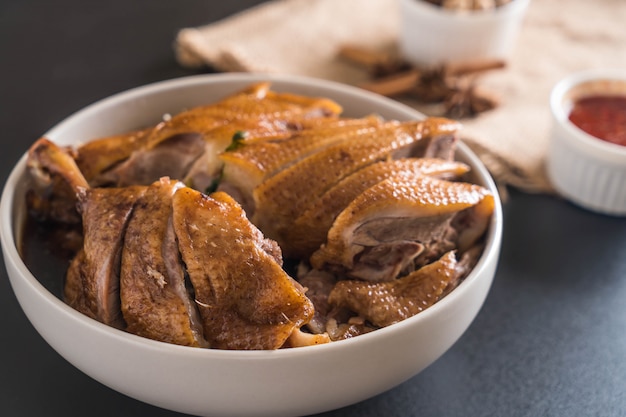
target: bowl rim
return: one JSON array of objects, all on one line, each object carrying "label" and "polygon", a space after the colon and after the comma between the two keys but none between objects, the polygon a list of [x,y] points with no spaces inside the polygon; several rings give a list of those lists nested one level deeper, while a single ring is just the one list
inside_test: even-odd
[{"label": "bowl rim", "polygon": [[555,121],[561,128],[565,130],[569,140],[583,150],[590,152],[594,155],[601,158],[615,159],[622,162],[626,161],[626,146],[612,143],[594,136],[581,129],[569,120],[569,113],[567,103],[571,103],[572,100],[567,100],[566,95],[571,91],[577,87],[587,84],[599,83],[605,81],[617,81],[626,85],[626,71],[615,68],[600,68],[598,69],[588,69],[571,74],[559,81],[553,88],[550,94],[550,107],[552,115]]},{"label": "bowl rim", "polygon": [[[50,291],[31,273],[19,254],[14,226],[15,191],[25,173],[27,154],[26,152],[12,169],[3,189],[0,204],[0,238],[6,263],[10,263],[20,273],[20,279],[36,292],[52,307],[72,320],[79,321],[96,331],[127,344],[140,345],[146,349],[159,350],[170,354],[191,355],[200,359],[213,359],[247,360],[254,359],[277,360],[282,358],[323,354],[329,350],[344,349],[354,344],[364,344],[373,339],[385,338],[390,333],[402,332],[407,328],[436,314],[462,296],[492,262],[497,262],[502,237],[503,217],[500,198],[495,182],[479,158],[463,142],[459,142],[457,149],[470,164],[474,173],[480,177],[482,185],[492,191],[496,203],[487,234],[483,253],[478,262],[461,284],[434,305],[416,315],[394,324],[357,337],[325,344],[287,349],[246,351],[193,348],[153,340],[125,332],[99,322],[73,309]],[[225,73],[221,74],[204,74],[170,79],[132,88],[101,99],[66,117],[46,132],[43,136],[55,136],[69,124],[89,114],[130,99],[168,90],[175,90],[184,86],[230,82],[240,83],[243,88],[248,83],[266,81],[287,85],[291,84],[331,90],[348,95],[355,99],[370,101],[416,119],[425,117],[421,113],[397,101],[346,84],[302,76],[258,73]]]}]

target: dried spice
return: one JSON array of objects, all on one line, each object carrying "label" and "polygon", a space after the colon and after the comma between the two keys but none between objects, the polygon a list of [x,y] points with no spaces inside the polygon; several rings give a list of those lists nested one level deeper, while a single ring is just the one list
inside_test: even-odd
[{"label": "dried spice", "polygon": [[466,87],[458,89],[447,97],[445,101],[446,115],[451,118],[458,119],[474,117],[479,114],[492,109],[498,105],[498,99],[493,95],[481,90],[481,89],[473,83]]},{"label": "dried spice", "polygon": [[503,68],[506,62],[500,60],[485,60],[466,62],[449,63],[430,68],[421,68],[412,65],[395,55],[371,51],[353,46],[344,46],[338,51],[341,57],[361,67],[369,73],[371,80],[359,86],[365,89],[383,95],[393,97],[409,97],[425,103],[442,103],[444,108],[443,115],[449,117],[458,119],[472,117],[496,107],[498,103],[496,96],[477,86],[477,75],[486,71]]}]

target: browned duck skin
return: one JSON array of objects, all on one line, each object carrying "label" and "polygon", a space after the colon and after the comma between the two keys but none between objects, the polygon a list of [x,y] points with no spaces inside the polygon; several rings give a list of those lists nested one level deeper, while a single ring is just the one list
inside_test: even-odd
[{"label": "browned duck skin", "polygon": [[[106,183],[99,176],[130,157],[135,151],[148,150],[157,146],[161,142],[173,136],[186,133],[197,133],[207,131],[225,124],[231,115],[224,108],[216,109],[215,104],[200,107],[206,111],[201,112],[196,108],[182,112],[166,121],[162,121],[153,126],[132,132],[115,135],[92,140],[78,147],[76,160],[81,170],[92,184],[97,186]],[[263,88],[256,86],[260,95]],[[245,94],[253,94],[251,90]]]},{"label": "browned duck skin", "polygon": [[459,162],[433,158],[402,158],[404,159],[382,161],[368,166],[343,179],[325,193],[307,210],[303,213],[286,229],[284,234],[278,237],[278,242],[284,249],[285,256],[306,259],[326,241],[327,234],[337,216],[344,209],[363,191],[389,177],[400,175],[425,175],[448,179],[457,178],[469,171],[468,165]]},{"label": "browned duck skin", "polygon": [[235,197],[238,202],[243,205],[248,215],[252,215],[254,210],[254,201],[252,195],[254,188],[281,170],[285,169],[312,154],[340,142],[351,140],[356,140],[362,135],[375,132],[382,123],[377,116],[347,121],[339,119],[331,119],[325,122],[319,122],[309,128],[293,132],[288,137],[260,140],[254,138],[243,141],[241,145],[221,154],[220,158],[224,165],[220,188]]},{"label": "browned duck skin", "polygon": [[415,271],[406,276],[389,282],[377,283],[372,283],[356,280],[344,280],[337,283],[329,295],[329,303],[349,309],[378,327],[384,327],[399,322],[425,310],[439,300],[447,287],[458,278],[456,271],[456,259],[453,252],[448,252],[438,260]]},{"label": "browned duck skin", "polygon": [[326,243],[310,257],[310,262],[315,269],[327,269],[356,278],[371,281],[387,281],[395,279],[402,271],[412,268],[419,259],[421,264],[458,246],[458,232],[451,225],[455,216],[467,210],[472,210],[471,223],[475,226],[469,234],[471,238],[464,240],[463,247],[470,247],[483,234],[494,207],[494,199],[490,192],[484,188],[473,184],[447,181],[419,175],[409,176],[402,175],[386,179],[364,191],[339,214],[328,233]]},{"label": "browned duck skin", "polygon": [[159,341],[188,346],[207,346],[203,334],[203,328],[195,306],[185,286],[184,271],[180,259],[172,224],[172,197],[176,191],[183,187],[182,183],[164,178],[149,186],[144,194],[137,200],[125,233],[122,257],[120,279],[121,308],[128,332]]},{"label": "browned duck skin", "polygon": [[343,178],[375,162],[387,159],[414,156],[420,157],[431,153],[431,148],[444,149],[448,155],[448,146],[441,147],[439,140],[447,141],[451,138],[455,140],[458,123],[450,120],[430,118],[424,121],[412,121],[384,127],[360,136],[354,140],[341,142],[313,154],[297,162],[261,183],[253,192],[254,206],[253,223],[263,230],[268,237],[278,240],[285,230],[289,228],[293,221],[313,205],[316,200]]},{"label": "browned duck skin", "polygon": [[303,118],[312,118],[334,116],[341,114],[343,110],[341,106],[333,100],[322,97],[315,97],[290,93],[271,91],[271,82],[260,82],[249,86],[242,90],[223,99],[218,102],[219,107],[231,109],[235,113],[242,115],[250,114],[255,115],[267,115],[273,118],[279,115],[299,115]]},{"label": "browned duck skin", "polygon": [[145,191],[146,187],[137,186],[122,188],[95,188],[79,193],[79,210],[82,216],[83,232],[84,239],[82,249],[73,259],[67,272],[64,290],[65,301],[71,306],[82,313],[103,323],[121,329],[126,327],[122,316],[120,300],[119,278],[123,238],[130,215],[137,200]]},{"label": "browned duck skin", "polygon": [[204,334],[212,348],[229,349],[277,349],[284,345],[293,332],[309,321],[313,314],[313,306],[304,293],[304,289],[285,273],[273,255],[267,251],[268,243],[259,230],[249,222],[240,206],[227,194],[218,192],[208,196],[188,188],[177,191],[173,200],[173,222],[182,258],[195,291],[196,302],[204,324]]},{"label": "browned duck skin", "polygon": [[153,130],[146,141],[145,147],[152,148],[162,141],[174,135],[185,133],[202,133],[228,123],[246,123],[248,119],[260,120],[264,119],[285,121],[312,118],[336,116],[342,111],[341,107],[330,99],[294,95],[286,93],[279,93],[269,90],[270,83],[259,83],[226,97],[215,103],[204,106],[199,106],[172,116],[169,120],[159,123]]},{"label": "browned duck skin", "polygon": [[[229,145],[235,132],[251,130],[254,135],[258,130],[261,136],[284,133],[303,120],[318,118],[335,118],[342,108],[329,99],[307,97],[269,91],[270,83],[259,83],[207,106],[200,106],[177,114],[151,128],[132,133],[100,139],[78,148],[78,159],[80,167],[86,170],[91,186],[111,185],[116,186],[149,184],[161,176],[167,176],[181,180],[195,181],[197,187],[202,187],[211,182],[221,167],[221,162],[215,156]],[[169,160],[169,164],[161,164],[161,153],[177,152]],[[203,170],[200,165],[205,158],[209,164]],[[204,138],[205,148],[203,152],[197,149],[202,143]],[[193,168],[189,165],[195,160],[199,162]]]},{"label": "browned duck skin", "polygon": [[67,148],[62,148],[45,138],[41,138],[32,145],[28,152],[27,169],[32,186],[26,196],[28,209],[37,219],[48,220],[71,224],[79,224],[82,219],[76,209],[77,199],[77,194],[80,190],[89,188],[88,183],[77,166],[71,150]]},{"label": "browned duck skin", "polygon": [[239,141],[260,140],[272,140],[289,137],[295,128],[284,120],[256,119],[251,118],[232,123],[228,123],[217,127],[203,133],[205,145],[204,151],[189,169],[186,174],[183,182],[192,188],[205,192],[209,190],[213,191],[217,184],[223,181],[223,162],[219,156],[228,148],[236,145]]},{"label": "browned duck skin", "polygon": [[[219,157],[228,148],[237,148],[244,144],[261,142],[278,141],[289,138],[294,134],[310,126],[321,125],[332,123],[338,119],[334,117],[305,118],[301,115],[296,115],[288,118],[286,114],[276,118],[270,118],[262,115],[256,116],[247,115],[247,117],[236,117],[208,130],[197,129],[204,140],[204,150],[196,159],[190,167],[181,163],[179,159],[184,162],[184,153],[181,158],[174,157],[170,158],[179,166],[180,174],[164,173],[172,177],[182,178],[187,185],[200,191],[205,191],[214,187],[217,182],[224,184],[225,175],[223,171],[224,160]],[[154,150],[146,149],[144,153],[149,153]],[[154,149],[161,147],[163,142]]]}]

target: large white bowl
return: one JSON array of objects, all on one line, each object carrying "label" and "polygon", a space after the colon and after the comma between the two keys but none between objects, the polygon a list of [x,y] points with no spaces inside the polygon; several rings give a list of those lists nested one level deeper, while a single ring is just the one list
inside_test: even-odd
[{"label": "large white bowl", "polygon": [[[442,355],[466,330],[478,312],[487,294],[494,275],[501,245],[502,215],[499,200],[489,229],[485,251],[476,267],[463,283],[445,298],[427,310],[398,324],[348,340],[319,346],[271,351],[224,351],[177,346],[150,340],[108,327],[75,311],[46,289],[28,269],[20,257],[16,244],[23,215],[23,202],[25,162],[24,156],[12,172],[5,186],[0,207],[2,249],[11,284],[23,310],[42,337],[61,355],[86,374],[117,391],[153,405],[189,414],[213,416],[282,416],[318,413],[355,403],[390,389],[418,373]],[[387,118],[413,119],[422,117],[416,111],[388,99],[341,84],[304,78],[262,75],[226,74],[191,77],[157,83],[125,92],[96,103],[73,115],[49,131],[46,136],[60,144],[70,144],[96,137],[124,131],[158,121],[166,113],[175,113],[184,108],[208,103],[256,81],[271,80],[274,90],[329,97],[343,105],[347,116],[362,116],[375,112]],[[477,181],[487,187],[497,196],[497,191],[487,171],[474,154],[460,143],[457,158],[471,165]]]}]

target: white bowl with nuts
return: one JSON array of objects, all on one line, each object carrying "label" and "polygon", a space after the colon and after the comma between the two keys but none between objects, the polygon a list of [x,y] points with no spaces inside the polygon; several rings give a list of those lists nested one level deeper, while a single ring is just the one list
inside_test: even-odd
[{"label": "white bowl with nuts", "polygon": [[402,54],[406,59],[418,65],[436,65],[449,62],[485,59],[508,59],[514,47],[530,0],[490,0],[486,1],[432,0],[400,0],[401,28],[399,47]]}]

